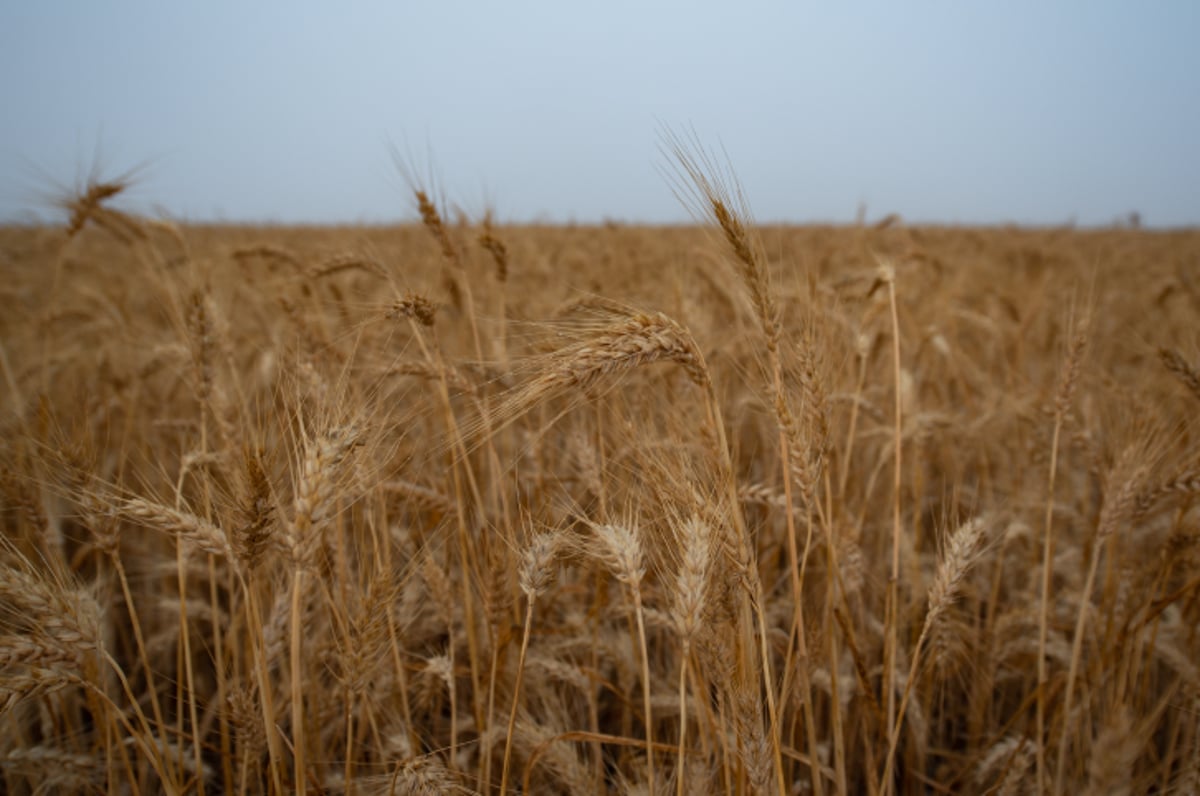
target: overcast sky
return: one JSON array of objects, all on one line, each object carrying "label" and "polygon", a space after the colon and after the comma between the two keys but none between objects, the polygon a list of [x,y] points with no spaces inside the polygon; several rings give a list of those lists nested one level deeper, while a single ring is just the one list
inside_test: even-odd
[{"label": "overcast sky", "polygon": [[1137,210],[1150,226],[1200,224],[1200,2],[653,2],[462,2],[293,3],[61,2],[0,3],[0,220],[43,218],[51,179],[70,186],[98,160],[104,177],[144,163],[132,206],[193,220],[349,222],[411,219],[414,210],[388,151],[391,144],[437,176],[448,200],[475,214],[490,200],[501,219],[675,221],[688,217],[660,173],[659,129],[692,129],[712,147],[724,147],[759,220],[852,221],[861,203],[870,220],[895,211],[910,221],[1104,224]]}]

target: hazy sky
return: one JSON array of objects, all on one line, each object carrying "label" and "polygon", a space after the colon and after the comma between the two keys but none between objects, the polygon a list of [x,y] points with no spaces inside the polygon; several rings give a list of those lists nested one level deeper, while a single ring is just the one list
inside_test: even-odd
[{"label": "hazy sky", "polygon": [[98,158],[107,175],[147,163],[131,203],[179,218],[278,221],[385,221],[414,216],[389,152],[390,143],[436,174],[448,200],[475,214],[490,200],[502,219],[672,221],[687,217],[660,173],[659,128],[692,129],[712,147],[724,146],[759,220],[852,221],[861,202],[872,219],[894,211],[911,221],[1105,224],[1136,209],[1149,225],[1200,224],[1200,3],[1194,2],[653,2],[434,2],[317,3],[45,2],[0,4],[0,220],[44,216],[49,177],[69,186]]}]

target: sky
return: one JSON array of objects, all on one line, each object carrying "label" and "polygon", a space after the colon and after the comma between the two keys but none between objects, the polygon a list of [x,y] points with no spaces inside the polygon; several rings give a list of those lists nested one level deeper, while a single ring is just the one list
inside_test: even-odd
[{"label": "sky", "polygon": [[491,206],[501,221],[673,223],[689,219],[663,175],[671,160],[661,150],[663,129],[690,133],[729,161],[759,222],[850,222],[897,213],[911,223],[1109,224],[1136,211],[1150,227],[1200,224],[1200,5],[1193,0],[1150,2],[721,2],[483,2],[72,2],[0,3],[0,222],[55,218],[49,198],[83,181],[94,168],[103,179],[138,168],[124,207],[189,221],[387,223],[416,216],[393,154],[436,184],[445,200],[474,216]]}]

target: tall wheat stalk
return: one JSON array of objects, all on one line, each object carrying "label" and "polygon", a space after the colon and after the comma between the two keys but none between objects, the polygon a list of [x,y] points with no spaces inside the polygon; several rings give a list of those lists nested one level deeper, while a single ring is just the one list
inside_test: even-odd
[{"label": "tall wheat stalk", "polygon": [[[886,692],[886,717],[885,734],[889,739],[896,734],[899,726],[896,718],[895,691],[891,681],[896,662],[899,628],[899,601],[900,547],[902,532],[901,496],[903,485],[903,416],[901,346],[895,282],[896,278],[894,266],[881,262],[878,279],[887,287],[891,325],[894,397],[892,446],[894,462],[892,492],[892,535],[890,576],[888,582],[885,624],[885,641],[883,667],[883,687]],[[894,785],[890,777],[889,767],[885,765],[885,778],[881,786],[885,795],[892,792]]]},{"label": "tall wheat stalk", "polygon": [[1045,722],[1048,681],[1048,674],[1045,655],[1050,605],[1050,595],[1054,561],[1053,520],[1060,437],[1072,399],[1087,340],[1086,323],[1072,338],[1055,401],[1055,413],[1050,452],[1045,519],[1043,531],[1043,545],[1037,669],[1038,681],[1036,727],[1038,742],[1035,746],[1036,772],[1039,790],[1046,791],[1045,749],[1047,740]]}]

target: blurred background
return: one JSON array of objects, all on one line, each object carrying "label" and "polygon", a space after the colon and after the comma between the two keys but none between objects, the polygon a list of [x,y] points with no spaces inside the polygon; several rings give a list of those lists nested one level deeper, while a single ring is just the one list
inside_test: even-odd
[{"label": "blurred background", "polygon": [[678,223],[689,218],[662,175],[661,130],[690,131],[730,159],[759,222],[868,222],[894,212],[915,222],[1108,225],[1136,220],[1156,228],[1200,223],[1200,5],[1192,2],[819,3],[799,2],[451,2],[263,3],[44,2],[0,5],[0,222],[55,219],[50,199],[98,174],[107,179],[136,167],[136,186],[124,206],[191,221],[355,223],[397,221],[415,216],[392,152],[438,184],[447,202],[477,216],[491,204],[502,221]]}]

